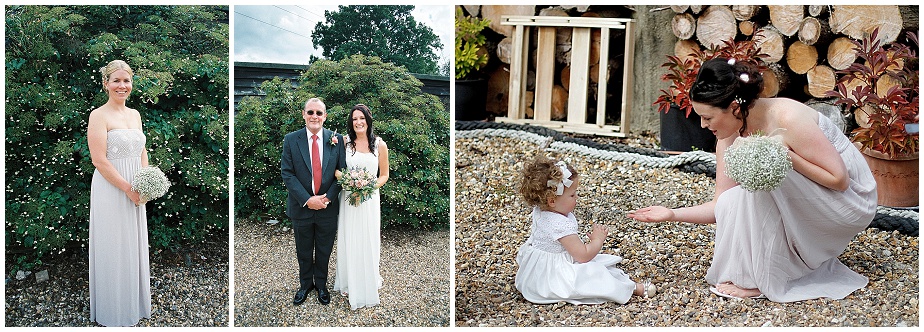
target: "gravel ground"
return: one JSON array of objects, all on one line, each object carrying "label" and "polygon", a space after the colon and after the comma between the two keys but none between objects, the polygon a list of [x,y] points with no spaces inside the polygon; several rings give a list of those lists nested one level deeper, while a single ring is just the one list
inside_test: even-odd
[{"label": "gravel ground", "polygon": [[[672,207],[692,205],[711,200],[715,180],[704,175],[686,173],[673,169],[651,169],[625,163],[599,160],[577,154],[542,151],[533,143],[516,139],[498,137],[460,138],[455,139],[455,326],[919,326],[919,247],[918,238],[870,229],[858,235],[839,258],[849,267],[870,279],[868,286],[841,300],[818,299],[793,303],[779,303],[763,300],[721,298],[710,293],[704,277],[713,256],[714,225],[675,223],[646,224],[629,220],[623,212],[654,204]],[[525,300],[514,287],[516,251],[529,235],[530,210],[515,193],[515,185],[522,163],[538,153],[568,161],[583,174],[576,214],[585,235],[593,222],[603,223],[610,231],[603,252],[623,256],[621,268],[637,281],[651,279],[659,288],[658,294],[650,299],[634,298],[625,305],[611,303],[578,306],[565,303],[535,305]]]},{"label": "gravel ground", "polygon": [[[306,302],[298,306],[292,305],[292,299],[299,285],[297,277],[298,271],[292,230],[280,224],[275,225],[245,220],[235,223],[235,271],[234,276],[235,326],[450,326],[449,292],[451,271],[449,267],[450,243],[448,231],[424,231],[405,228],[382,229],[382,238],[380,271],[384,281],[379,293],[381,303],[375,307],[350,310],[347,298],[333,291],[330,305],[319,305],[316,292],[311,292]],[[329,290],[333,287],[337,252],[336,242],[329,269]]]},{"label": "gravel ground", "polygon": [[[150,319],[141,319],[136,326],[177,327],[229,326],[229,314],[228,244],[226,236],[177,253],[162,250],[150,254],[151,272],[152,311]],[[51,279],[37,284],[34,273],[23,280],[7,279],[5,286],[5,327],[63,326],[101,326],[89,320],[89,292],[88,257],[86,251],[47,258],[47,269]]]}]

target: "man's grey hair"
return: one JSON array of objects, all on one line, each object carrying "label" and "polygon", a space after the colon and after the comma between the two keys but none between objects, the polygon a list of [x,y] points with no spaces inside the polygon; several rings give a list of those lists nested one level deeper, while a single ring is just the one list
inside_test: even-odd
[{"label": "man's grey hair", "polygon": [[309,103],[317,103],[321,105],[322,110],[326,111],[326,106],[323,101],[319,98],[311,98],[304,104],[303,109],[307,107]]}]

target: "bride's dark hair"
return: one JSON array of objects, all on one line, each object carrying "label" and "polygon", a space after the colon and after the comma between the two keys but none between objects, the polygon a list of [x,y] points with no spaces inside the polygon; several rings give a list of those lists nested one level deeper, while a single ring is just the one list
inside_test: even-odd
[{"label": "bride's dark hair", "polygon": [[747,118],[749,111],[762,88],[763,84],[762,76],[756,67],[745,62],[738,62],[723,58],[716,58],[704,62],[690,91],[690,97],[692,101],[705,104],[727,110],[732,101],[738,101],[739,111],[735,118],[742,119],[742,126],[738,132],[742,136],[747,125]]},{"label": "bride's dark hair", "polygon": [[348,134],[350,139],[347,144],[352,150],[354,155],[356,151],[355,143],[357,135],[353,127],[353,120],[352,116],[353,112],[358,110],[362,112],[365,118],[367,128],[366,135],[370,151],[374,155],[376,154],[375,145],[376,137],[373,132],[373,119],[369,108],[363,104],[356,104],[351,110],[347,119]]}]

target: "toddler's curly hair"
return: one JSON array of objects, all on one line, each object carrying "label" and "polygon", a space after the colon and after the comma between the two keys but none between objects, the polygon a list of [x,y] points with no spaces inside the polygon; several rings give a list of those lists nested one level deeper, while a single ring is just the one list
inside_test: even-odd
[{"label": "toddler's curly hair", "polygon": [[[556,197],[555,188],[548,185],[548,180],[561,180],[563,174],[560,168],[555,165],[558,161],[539,155],[533,161],[526,163],[521,171],[521,179],[519,187],[519,192],[527,204],[539,207],[543,209],[549,208],[547,199]],[[572,174],[569,180],[574,180],[580,176],[570,165],[567,165],[568,169]]]}]

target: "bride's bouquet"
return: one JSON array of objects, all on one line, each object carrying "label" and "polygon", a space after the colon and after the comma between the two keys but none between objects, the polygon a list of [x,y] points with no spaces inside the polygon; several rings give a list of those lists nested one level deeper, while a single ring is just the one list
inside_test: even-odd
[{"label": "bride's bouquet", "polygon": [[744,188],[750,191],[770,191],[779,187],[789,171],[793,169],[792,162],[788,154],[788,149],[779,139],[772,136],[766,136],[758,133],[745,137],[740,137],[730,146],[726,150],[724,155],[725,167],[725,173],[728,177],[737,182]]},{"label": "bride's bouquet", "polygon": [[132,190],[139,193],[142,201],[145,202],[161,197],[166,194],[170,186],[170,183],[163,172],[157,166],[150,166],[146,167],[143,167],[137,171],[132,182]]},{"label": "bride's bouquet", "polygon": [[350,204],[357,206],[370,198],[376,189],[375,185],[377,177],[369,172],[364,168],[356,166],[351,167],[351,168],[344,170],[338,182],[343,188],[345,190],[350,192],[349,199]]}]

